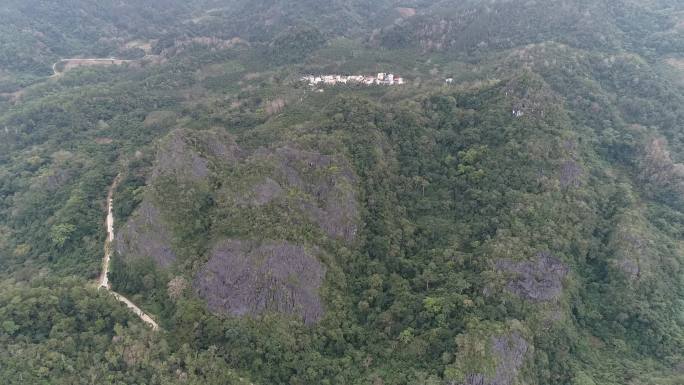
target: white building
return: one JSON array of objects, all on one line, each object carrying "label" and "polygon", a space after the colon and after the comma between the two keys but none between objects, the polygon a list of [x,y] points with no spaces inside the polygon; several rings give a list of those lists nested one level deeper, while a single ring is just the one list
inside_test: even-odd
[{"label": "white building", "polygon": [[315,86],[321,84],[329,85],[346,84],[382,85],[400,85],[404,84],[404,79],[400,77],[395,77],[395,75],[391,73],[378,73],[378,77],[374,76],[353,75],[349,76],[343,75],[322,75],[318,76],[314,75],[309,75],[303,76],[300,80],[304,82],[308,82],[310,86]]}]

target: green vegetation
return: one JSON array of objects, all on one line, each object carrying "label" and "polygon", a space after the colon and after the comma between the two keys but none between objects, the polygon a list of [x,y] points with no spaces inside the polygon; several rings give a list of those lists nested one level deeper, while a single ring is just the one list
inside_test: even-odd
[{"label": "green vegetation", "polygon": [[200,351],[192,350],[187,346],[171,346],[160,336],[146,329],[125,307],[103,292],[88,287],[85,281],[76,279],[50,280],[35,280],[30,284],[5,281],[0,286],[1,341],[0,358],[2,364],[3,382],[7,384],[89,384],[93,383],[110,384],[144,383],[149,384],[237,384],[248,383],[228,367],[215,348]]},{"label": "green vegetation", "polygon": [[[552,1],[547,6],[525,1],[260,1],[222,0],[97,3],[71,0],[61,6],[42,1],[10,2],[0,12],[0,291],[0,372],[8,383],[214,384],[541,384],[672,385],[684,382],[684,257],[684,134],[684,96],[677,54],[682,51],[684,10],[678,1]],[[116,241],[110,276],[113,287],[156,318],[163,330],[155,334],[106,292],[92,288],[102,265],[106,193],[117,174],[122,176],[114,195]],[[403,87],[329,87],[318,93],[296,80],[304,73],[369,73],[391,71],[408,80]],[[51,63],[68,56],[141,58],[130,66],[77,68],[51,79]]]}]

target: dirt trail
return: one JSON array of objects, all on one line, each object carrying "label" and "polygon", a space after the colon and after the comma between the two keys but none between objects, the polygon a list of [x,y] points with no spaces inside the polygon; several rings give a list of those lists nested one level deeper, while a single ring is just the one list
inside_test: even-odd
[{"label": "dirt trail", "polygon": [[137,315],[142,321],[151,326],[153,330],[158,330],[159,326],[152,318],[131,301],[122,295],[112,290],[108,278],[108,274],[112,252],[113,252],[114,230],[113,199],[113,195],[120,180],[120,174],[115,179],[108,192],[107,199],[107,215],[106,222],[107,238],[105,242],[103,262],[102,272],[99,279],[98,287],[103,288],[111,292],[116,299],[123,303]]},{"label": "dirt trail", "polygon": [[[108,65],[121,65],[127,63],[137,62],[139,60],[129,60],[110,58],[72,58],[68,59],[62,59],[52,65],[53,75],[50,77],[57,77],[63,74],[69,70],[81,66]],[[57,70],[57,66],[61,63],[65,63],[64,69],[61,72]]]}]

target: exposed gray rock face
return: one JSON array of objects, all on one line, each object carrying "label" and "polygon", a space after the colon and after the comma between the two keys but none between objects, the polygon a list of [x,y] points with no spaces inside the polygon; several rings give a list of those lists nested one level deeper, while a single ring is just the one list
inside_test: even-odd
[{"label": "exposed gray rock face", "polygon": [[165,177],[166,182],[178,182],[185,185],[204,186],[214,178],[220,177],[223,171],[235,168],[246,158],[246,152],[236,142],[234,137],[226,133],[210,131],[189,132],[182,130],[177,130],[168,135],[158,149],[155,162],[148,183],[152,185],[158,184],[160,177]]},{"label": "exposed gray rock face", "polygon": [[152,174],[153,180],[162,175],[170,175],[183,176],[193,180],[204,179],[209,173],[208,162],[193,150],[185,143],[184,136],[181,131],[175,131],[170,135],[169,142],[160,149],[157,155],[157,162]]},{"label": "exposed gray rock face", "polygon": [[[181,130],[176,130],[169,135],[159,148],[156,156],[156,160],[149,183],[153,185],[159,177],[166,176],[193,183],[201,181],[209,177],[211,162],[219,163],[219,167],[225,167],[238,161],[242,155],[242,151],[232,137],[211,132],[194,132],[188,133]],[[176,255],[172,248],[172,231],[162,221],[163,207],[158,207],[149,199],[145,199],[116,237],[116,251],[125,258],[138,257],[152,257],[161,267],[167,267],[175,261]]]},{"label": "exposed gray rock face", "polygon": [[497,363],[494,377],[487,383],[493,385],[510,385],[517,378],[519,371],[523,364],[525,356],[528,350],[528,345],[525,339],[521,337],[517,332],[510,335],[495,337],[491,340],[493,351],[497,358]]},{"label": "exposed gray rock face", "polygon": [[262,314],[266,312],[275,312],[300,316],[306,324],[312,324],[319,320],[325,312],[318,293],[326,272],[325,266],[302,247],[284,242],[273,242],[260,244],[251,241],[229,240],[219,244],[213,249],[210,259],[197,275],[194,285],[200,296],[206,300],[209,308],[215,312],[232,314],[237,316]]},{"label": "exposed gray rock face", "polygon": [[516,332],[511,333],[513,334],[500,336],[493,336],[490,342],[491,350],[496,362],[495,370],[493,376],[489,377],[481,373],[473,373],[466,375],[465,381],[464,385],[510,385],[514,383],[524,363],[525,357],[529,348],[527,341]]},{"label": "exposed gray rock face", "polygon": [[[288,186],[298,188],[311,196],[313,201],[301,202],[300,208],[331,237],[351,241],[355,238],[357,232],[359,212],[356,196],[353,186],[356,181],[355,176],[349,166],[330,156],[294,149],[287,146],[276,150],[275,155],[279,161],[278,173],[281,174],[279,179],[285,180]],[[333,166],[338,170],[333,177],[325,172]]]},{"label": "exposed gray rock face", "polygon": [[[200,182],[209,178],[215,170],[256,166],[254,170],[250,170],[252,178],[261,173],[262,180],[252,186],[248,192],[242,192],[232,201],[239,205],[264,206],[284,196],[286,191],[295,189],[294,205],[327,234],[333,238],[351,242],[356,236],[360,217],[355,188],[356,178],[351,168],[343,159],[297,148],[289,145],[275,148],[260,148],[251,152],[241,149],[229,135],[212,132],[187,132],[177,130],[172,132],[159,149],[151,178],[153,184],[157,178],[165,176],[188,182]],[[265,164],[273,166],[270,171]]]},{"label": "exposed gray rock face", "polygon": [[254,197],[251,203],[257,206],[262,206],[281,196],[283,190],[281,186],[275,181],[271,178],[267,177],[263,182],[257,185],[253,189]]},{"label": "exposed gray rock face", "polygon": [[559,179],[561,188],[566,189],[573,188],[577,188],[581,186],[581,180],[584,173],[584,170],[581,164],[578,160],[579,159],[577,147],[577,143],[572,140],[565,140],[562,144],[562,149],[565,159],[560,167],[560,175]]},{"label": "exposed gray rock face", "polygon": [[643,235],[636,231],[626,227],[619,231],[613,243],[617,258],[613,261],[614,266],[624,273],[630,280],[635,281],[639,280],[643,274],[648,274],[648,270],[649,266],[648,261],[653,258],[651,254],[653,248],[650,240]]},{"label": "exposed gray rock face", "polygon": [[476,374],[470,374],[466,376],[466,380],[465,385],[485,385],[486,383],[485,377],[483,374],[479,373],[474,373]]},{"label": "exposed gray rock face", "polygon": [[234,165],[239,161],[244,159],[246,152],[236,142],[234,137],[225,133],[219,133],[212,131],[203,131],[191,134],[197,139],[195,141],[198,147],[202,148],[202,153],[217,161],[222,162],[219,166]]},{"label": "exposed gray rock face", "polygon": [[172,264],[176,259],[176,255],[171,248],[171,233],[162,222],[160,213],[157,207],[147,200],[144,200],[126,224],[116,235],[116,252],[125,258],[148,257],[152,257],[161,267],[166,267]]},{"label": "exposed gray rock face", "polygon": [[628,259],[624,259],[616,262],[618,268],[622,271],[628,276],[630,280],[637,280],[641,274],[641,270],[639,265],[634,261]]},{"label": "exposed gray rock face", "polygon": [[581,178],[583,174],[583,170],[581,166],[577,161],[573,160],[567,160],[561,165],[560,176],[560,183],[562,188],[568,188],[572,187],[576,188],[581,186]]},{"label": "exposed gray rock face", "polygon": [[45,185],[49,191],[54,191],[65,185],[72,177],[72,173],[68,170],[57,168],[51,173],[44,177]]},{"label": "exposed gray rock face", "polygon": [[568,267],[549,253],[544,252],[537,254],[534,261],[525,261],[519,262],[507,260],[502,260],[495,263],[498,270],[514,273],[514,277],[507,286],[508,290],[522,298],[536,302],[543,302],[556,299],[561,295],[563,287],[562,281],[569,271]]},{"label": "exposed gray rock face", "polygon": [[238,196],[235,200],[239,205],[263,206],[283,198],[289,190],[297,192],[291,198],[295,207],[332,238],[352,242],[357,234],[360,217],[355,187],[357,180],[351,168],[343,159],[314,152],[306,151],[290,146],[285,146],[274,149],[259,148],[246,161],[258,164],[268,163],[273,166],[273,170],[268,170],[261,181],[251,187],[250,191],[242,196]]}]

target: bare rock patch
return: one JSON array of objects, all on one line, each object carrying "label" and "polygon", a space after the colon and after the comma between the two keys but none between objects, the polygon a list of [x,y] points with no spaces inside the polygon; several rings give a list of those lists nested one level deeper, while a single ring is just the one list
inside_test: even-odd
[{"label": "bare rock patch", "polygon": [[580,187],[581,183],[581,178],[583,174],[583,169],[579,163],[575,160],[567,160],[562,163],[560,173],[560,183],[562,188],[576,188]]},{"label": "bare rock patch", "polygon": [[234,137],[225,134],[208,131],[200,132],[185,132],[181,130],[176,130],[169,135],[162,144],[157,152],[155,166],[152,173],[152,180],[162,176],[167,176],[190,181],[200,181],[209,177],[211,170],[216,168],[231,167],[244,158],[245,153],[237,144]]},{"label": "bare rock patch", "polygon": [[357,179],[351,168],[343,158],[323,154],[313,151],[306,151],[290,145],[274,148],[258,148],[246,158],[245,162],[252,179],[243,191],[229,192],[237,195],[233,201],[240,205],[260,207],[275,201],[280,201],[299,211],[326,234],[333,239],[351,242],[355,239],[360,219],[356,188]]},{"label": "bare rock patch", "polygon": [[324,310],[318,293],[324,279],[326,268],[318,259],[303,247],[285,242],[256,243],[252,241],[228,240],[220,243],[212,250],[210,259],[197,275],[194,285],[200,296],[207,301],[209,309],[215,312],[241,316],[254,316],[269,312],[300,316],[306,324],[313,324],[322,317]]},{"label": "bare rock patch", "polygon": [[399,7],[395,9],[401,16],[403,18],[408,18],[412,17],[416,15],[416,10],[415,8],[403,7]]},{"label": "bare rock patch", "polygon": [[49,191],[54,191],[67,184],[72,178],[73,174],[71,170],[67,169],[59,168],[55,168],[52,172],[44,176],[44,180],[45,186]]},{"label": "bare rock patch", "polygon": [[510,336],[496,336],[491,339],[491,348],[496,361],[495,371],[494,375],[490,378],[481,373],[475,373],[467,375],[465,385],[509,385],[513,384],[524,362],[524,359],[528,349],[528,343],[518,334],[514,333]]},{"label": "bare rock patch", "polygon": [[171,247],[171,233],[163,223],[161,219],[161,214],[159,210],[155,205],[145,199],[129,220],[116,235],[116,252],[124,258],[149,257],[153,259],[159,265],[166,268],[176,260],[176,255]]},{"label": "bare rock patch", "polygon": [[540,252],[533,261],[521,261],[501,260],[496,263],[496,270],[512,273],[513,277],[507,285],[507,289],[521,298],[535,302],[545,302],[560,298],[563,288],[563,280],[569,272],[569,268],[558,259],[546,252]]},{"label": "bare rock patch", "polygon": [[330,156],[300,150],[289,147],[284,147],[276,150],[275,155],[279,162],[278,171],[280,179],[284,179],[289,187],[294,187],[304,191],[311,196],[313,200],[300,202],[300,207],[323,231],[333,238],[340,239],[350,242],[355,238],[357,232],[359,212],[356,194],[353,187],[356,179],[349,166]]},{"label": "bare rock patch", "polygon": [[196,180],[205,178],[209,174],[208,161],[195,152],[186,144],[184,135],[179,131],[175,131],[170,136],[167,143],[158,151],[156,165],[151,176],[153,180],[161,176],[168,175],[172,175],[185,177],[191,180]]},{"label": "bare rock patch", "polygon": [[519,334],[515,332],[509,335],[492,337],[491,343],[493,352],[496,358],[497,363],[494,376],[488,383],[492,385],[511,385],[517,377],[520,369],[523,365],[525,356],[529,347],[527,341]]},{"label": "bare rock patch", "polygon": [[282,187],[275,181],[271,178],[267,177],[263,182],[257,185],[253,188],[254,197],[252,203],[257,206],[262,206],[266,204],[279,197],[283,192]]},{"label": "bare rock patch", "polygon": [[533,347],[528,343],[519,330],[514,329],[503,332],[481,331],[474,331],[466,335],[457,337],[458,344],[462,351],[455,360],[452,383],[462,385],[511,385],[519,383],[518,378],[528,356]]}]

